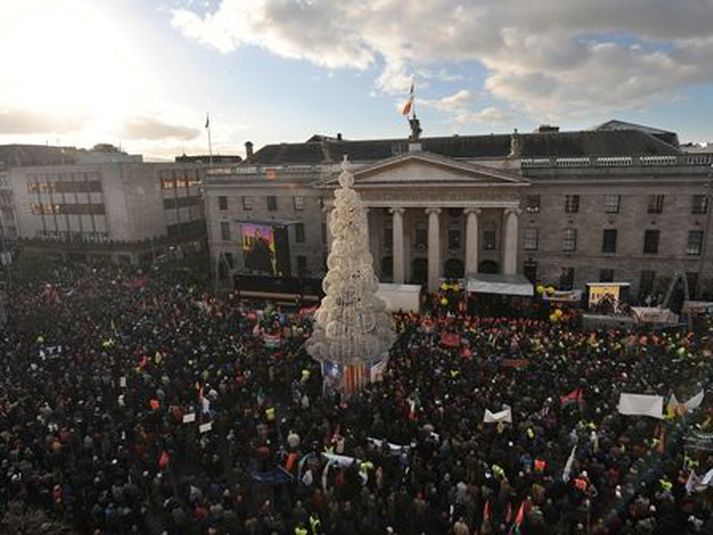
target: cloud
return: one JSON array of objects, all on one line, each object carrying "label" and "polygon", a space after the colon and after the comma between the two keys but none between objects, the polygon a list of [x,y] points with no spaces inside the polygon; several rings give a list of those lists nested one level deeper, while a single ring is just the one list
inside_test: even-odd
[{"label": "cloud", "polygon": [[458,112],[471,107],[477,98],[477,95],[466,89],[461,89],[455,93],[435,100],[429,99],[417,99],[417,104],[428,107],[447,112]]},{"label": "cloud", "polygon": [[184,140],[190,140],[194,139],[200,135],[200,130],[196,128],[192,128],[179,125],[170,124],[154,117],[146,116],[139,116],[128,119],[122,130],[121,135],[129,139],[158,140],[169,138]]},{"label": "cloud", "polygon": [[0,109],[0,134],[49,134],[73,132],[81,129],[85,122],[85,117],[79,116],[68,117],[51,114],[42,114],[27,110],[9,109]]},{"label": "cloud", "polygon": [[483,96],[466,89],[461,89],[454,93],[443,97],[439,99],[417,99],[416,104],[418,106],[430,108],[438,110],[447,114],[451,123],[455,126],[460,127],[471,124],[479,124],[494,125],[508,122],[513,119],[513,115],[509,112],[495,106],[487,106],[477,110],[474,109],[475,104]]},{"label": "cloud", "polygon": [[[713,0],[582,0],[566,2],[560,0],[463,2],[459,0],[433,0],[410,3],[406,9],[402,0],[252,0],[222,0],[217,7],[203,14],[184,8],[173,10],[171,24],[189,38],[226,53],[244,46],[256,46],[283,57],[305,60],[330,69],[348,68],[360,71],[379,69],[374,84],[381,93],[405,95],[413,73],[419,73],[419,82],[455,76],[441,69],[442,62],[472,70],[473,61],[485,70],[483,89],[489,96],[507,102],[510,108],[542,120],[556,120],[640,106],[678,96],[688,86],[713,81]],[[469,112],[495,118],[495,112],[484,109]],[[450,104],[441,101],[439,110]]]},{"label": "cloud", "polygon": [[467,113],[457,117],[457,121],[464,124],[469,123],[496,124],[510,122],[508,121],[514,120],[512,114],[499,108],[493,106],[489,106],[467,115]]},{"label": "cloud", "polygon": [[[244,45],[253,45],[265,48],[283,57],[308,60],[318,65],[331,68],[354,67],[364,69],[374,61],[373,51],[357,32],[350,31],[347,23],[334,20],[327,3],[308,1],[291,2],[287,1],[255,0],[248,2],[238,1],[223,1],[217,11],[200,16],[196,13],[187,9],[174,10],[171,23],[185,34],[224,53],[232,51]],[[358,15],[359,8],[356,2],[353,6],[341,5],[337,10],[340,15]]]}]

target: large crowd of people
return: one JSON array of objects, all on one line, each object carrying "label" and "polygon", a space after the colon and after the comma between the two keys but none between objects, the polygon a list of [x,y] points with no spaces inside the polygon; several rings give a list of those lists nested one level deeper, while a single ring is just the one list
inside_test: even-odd
[{"label": "large crowd of people", "polygon": [[[554,320],[473,317],[459,307],[433,308],[428,318],[411,312],[393,315],[399,335],[382,378],[349,399],[324,390],[320,366],[303,351],[311,327],[309,317],[266,304],[244,302],[231,295],[219,299],[175,272],[138,273],[116,267],[58,266],[43,279],[16,283],[9,290],[8,322],[0,338],[0,511],[18,501],[32,510],[43,510],[79,533],[342,534],[600,534],[713,533],[711,486],[690,476],[713,469],[713,456],[706,449],[707,433],[713,431],[713,396],[707,395],[713,364],[707,333],[670,332],[587,331],[573,325],[566,314]],[[703,389],[707,396],[696,411],[675,410],[664,419],[618,414],[617,401],[622,392],[689,398]],[[483,415],[508,412],[511,417],[485,423]],[[264,332],[281,333],[278,344],[265,344]],[[694,430],[698,435],[697,448],[685,448],[687,437]]]}]

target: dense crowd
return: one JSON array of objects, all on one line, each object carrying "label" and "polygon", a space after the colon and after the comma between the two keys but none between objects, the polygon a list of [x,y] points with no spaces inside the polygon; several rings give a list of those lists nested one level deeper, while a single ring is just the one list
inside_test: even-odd
[{"label": "dense crowd", "polygon": [[[685,399],[709,386],[713,362],[706,333],[587,331],[572,326],[565,316],[557,321],[471,317],[461,308],[434,309],[432,318],[406,313],[394,315],[399,336],[382,379],[348,400],[323,391],[320,366],[307,356],[302,345],[311,328],[309,318],[276,307],[211,296],[176,274],[74,266],[56,268],[45,280],[14,284],[10,291],[9,322],[0,335],[0,510],[18,500],[32,509],[43,509],[81,533],[411,534],[608,533],[664,534],[713,533],[710,487],[686,488],[692,471],[702,475],[713,467],[713,456],[704,450],[685,450],[684,439],[691,429],[704,434],[713,430],[712,395],[696,411],[675,413],[663,420],[617,414],[620,392],[657,394]],[[484,412],[498,413],[510,407],[513,422],[484,423]],[[267,347],[262,332],[282,332],[278,346]]]}]

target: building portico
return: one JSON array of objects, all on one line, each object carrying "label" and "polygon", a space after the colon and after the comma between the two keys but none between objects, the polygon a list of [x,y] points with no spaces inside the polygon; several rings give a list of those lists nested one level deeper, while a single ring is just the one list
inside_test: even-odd
[{"label": "building portico", "polygon": [[517,230],[521,188],[528,185],[527,181],[508,171],[448,159],[422,152],[412,152],[355,170],[355,186],[369,211],[370,244],[376,271],[382,280],[389,280],[395,283],[423,283],[432,292],[442,277],[461,277],[483,271],[513,274],[517,268],[518,234]]},{"label": "building portico", "polygon": [[[442,277],[461,277],[474,274],[480,271],[492,272],[495,265],[495,272],[509,274],[516,273],[518,232],[511,225],[516,225],[519,209],[515,202],[497,206],[470,201],[458,203],[423,203],[419,206],[406,205],[387,207],[369,204],[369,215],[370,229],[383,229],[370,234],[370,244],[376,272],[384,279],[397,283],[427,283],[429,288],[434,288]],[[419,266],[427,268],[427,278],[420,273]],[[486,239],[479,239],[484,232]]]}]

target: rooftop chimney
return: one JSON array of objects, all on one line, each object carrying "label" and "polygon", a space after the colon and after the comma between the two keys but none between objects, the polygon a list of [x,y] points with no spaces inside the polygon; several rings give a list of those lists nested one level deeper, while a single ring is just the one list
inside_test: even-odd
[{"label": "rooftop chimney", "polygon": [[253,154],[253,143],[250,141],[246,141],[245,144],[246,160],[250,160],[252,158]]},{"label": "rooftop chimney", "polygon": [[341,133],[337,133],[337,141],[342,141],[342,133],[340,132]]},{"label": "rooftop chimney", "polygon": [[559,127],[560,126],[543,124],[538,127],[535,131],[535,133],[554,133],[559,132]]}]

